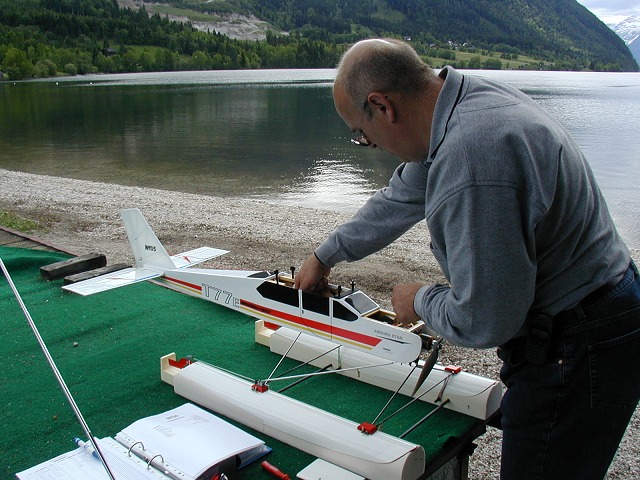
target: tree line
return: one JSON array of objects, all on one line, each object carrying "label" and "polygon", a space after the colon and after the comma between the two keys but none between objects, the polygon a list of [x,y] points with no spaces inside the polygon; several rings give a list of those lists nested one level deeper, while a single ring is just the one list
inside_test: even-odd
[{"label": "tree line", "polygon": [[9,80],[54,76],[61,73],[72,74],[217,69],[292,68],[334,68],[342,52],[340,47],[328,42],[303,37],[297,34],[282,36],[269,34],[264,42],[235,40],[221,34],[198,31],[189,24],[172,21],[157,14],[150,15],[144,7],[136,11],[128,8],[119,8],[116,2],[111,0],[0,0],[0,69]]},{"label": "tree line", "polygon": [[[258,12],[260,17],[285,30],[320,29],[337,39],[358,29],[378,35],[391,33],[402,38],[411,38],[413,43],[427,45],[436,44],[442,46],[449,42],[459,45],[470,44],[476,48],[529,56],[564,69],[588,69],[638,71],[638,66],[622,40],[583,6],[574,0],[357,0],[225,0],[226,4],[248,5],[251,11]],[[195,0],[164,0],[170,3],[201,10],[210,9],[209,3]]]},{"label": "tree line", "polygon": [[[429,61],[432,55],[458,68],[503,68],[505,58],[525,53],[547,61],[533,63],[529,68],[540,68],[610,70],[630,69],[619,61],[606,62],[603,56],[590,54],[587,50],[571,49],[555,28],[556,40],[535,41],[532,35],[515,35],[517,12],[501,13],[503,25],[487,22],[486,15],[500,8],[487,0],[438,0],[448,8],[434,8],[430,0],[229,0],[223,2],[203,2],[191,0],[164,0],[176,6],[211,13],[208,9],[257,14],[290,34],[279,34],[269,30],[264,41],[235,40],[219,33],[197,31],[192,25],[173,21],[144,9],[121,8],[115,0],[0,0],[0,71],[5,80],[49,77],[61,74],[111,73],[188,70],[281,68],[333,68],[347,45],[371,35],[411,38],[414,48]],[[467,60],[456,59],[456,50],[474,51],[479,50],[502,52],[502,59],[475,56]],[[462,41],[441,40],[463,35],[474,39],[473,47]],[[455,32],[452,25],[473,25]]]}]

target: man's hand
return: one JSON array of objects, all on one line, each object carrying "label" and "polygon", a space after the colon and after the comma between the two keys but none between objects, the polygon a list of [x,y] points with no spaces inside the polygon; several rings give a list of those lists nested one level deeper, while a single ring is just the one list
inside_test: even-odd
[{"label": "man's hand", "polygon": [[393,289],[391,302],[395,313],[396,313],[396,324],[404,325],[417,322],[420,318],[416,313],[414,309],[414,298],[419,289],[426,284],[418,282],[409,283],[396,285]]},{"label": "man's hand", "polygon": [[295,277],[295,289],[301,289],[304,291],[308,291],[320,293],[324,291],[328,288],[328,279],[331,269],[320,262],[314,254],[311,254],[306,260]]}]

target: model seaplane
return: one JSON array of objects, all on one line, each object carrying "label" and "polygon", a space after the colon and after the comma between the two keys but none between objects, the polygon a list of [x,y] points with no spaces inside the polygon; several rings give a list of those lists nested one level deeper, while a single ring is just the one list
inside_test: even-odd
[{"label": "model seaplane", "polygon": [[172,256],[169,255],[139,210],[135,208],[122,210],[121,214],[135,259],[134,267],[64,286],[63,289],[83,295],[88,295],[139,282],[153,279],[167,287],[241,312],[268,323],[286,327],[395,362],[403,363],[416,361],[422,352],[424,338],[420,334],[422,322],[408,328],[394,325],[395,314],[382,308],[352,283],[349,287],[331,286],[329,296],[302,291],[294,288],[294,268],[289,272],[281,272],[188,268],[229,252],[207,246]]}]

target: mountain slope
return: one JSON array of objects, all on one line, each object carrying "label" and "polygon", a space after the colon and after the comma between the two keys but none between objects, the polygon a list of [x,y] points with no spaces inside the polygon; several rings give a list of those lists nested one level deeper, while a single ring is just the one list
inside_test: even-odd
[{"label": "mountain slope", "polygon": [[613,31],[619,35],[624,41],[633,55],[636,61],[640,62],[640,14],[629,17],[623,21],[611,27]]},{"label": "mountain slope", "polygon": [[625,42],[628,45],[636,41],[640,35],[640,14],[638,14],[626,18],[626,19],[619,23],[611,27],[613,31],[621,37]]},{"label": "mountain slope", "polygon": [[630,51],[638,63],[640,63],[640,40],[636,40],[629,45],[628,46]]},{"label": "mountain slope", "polygon": [[232,8],[239,12],[250,13],[282,30],[327,35],[350,40],[352,34],[357,33],[361,36],[393,34],[408,37],[427,44],[451,42],[458,45],[469,44],[482,49],[537,56],[575,69],[608,66],[613,69],[637,70],[638,66],[620,38],[576,0],[260,0],[227,0],[223,2],[195,0],[164,0],[175,6],[192,8],[202,12],[214,13]]},{"label": "mountain slope", "polygon": [[[576,70],[637,71],[638,66],[622,39],[574,0],[167,0],[163,3],[147,3],[142,0],[0,0],[0,79],[10,80],[101,72],[112,73],[151,71],[266,68],[333,68],[348,44],[367,37],[388,36],[409,38],[416,50],[434,65],[450,64],[458,68],[508,68]],[[213,25],[232,25],[244,39],[240,40],[225,35],[232,32]],[[238,19],[248,19],[249,29],[238,23]]]}]

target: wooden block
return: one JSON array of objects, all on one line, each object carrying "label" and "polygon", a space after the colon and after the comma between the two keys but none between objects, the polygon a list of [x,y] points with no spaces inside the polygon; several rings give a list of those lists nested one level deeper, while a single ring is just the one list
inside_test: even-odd
[{"label": "wooden block", "polygon": [[64,277],[64,285],[66,285],[93,278],[120,270],[132,267],[131,265],[120,263],[94,269],[88,271],[75,274]]},{"label": "wooden block", "polygon": [[107,262],[105,254],[91,253],[85,255],[58,262],[41,267],[40,272],[42,277],[48,280],[53,280],[65,277],[77,273],[105,266]]}]

